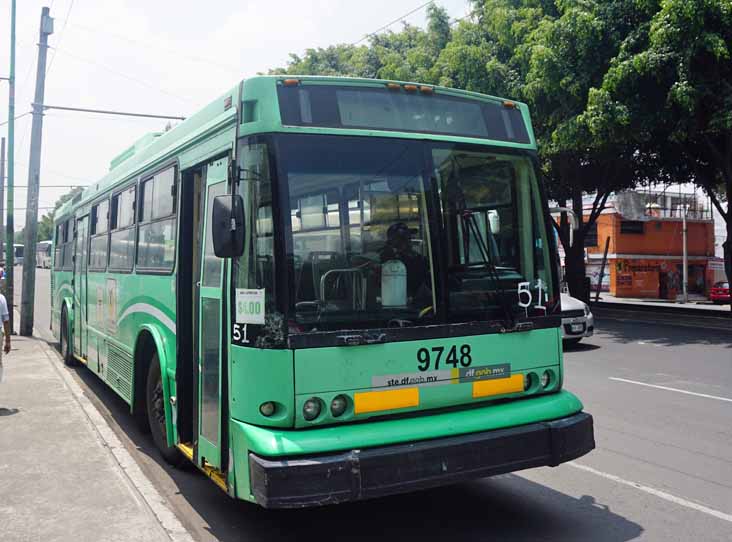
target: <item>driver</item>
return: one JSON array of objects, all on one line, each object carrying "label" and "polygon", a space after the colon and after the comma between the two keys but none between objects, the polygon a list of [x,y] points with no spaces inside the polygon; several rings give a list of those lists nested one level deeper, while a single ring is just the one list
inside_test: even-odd
[{"label": "driver", "polygon": [[380,253],[380,259],[382,263],[395,259],[400,261],[404,264],[407,274],[407,292],[409,297],[415,297],[420,287],[425,284],[427,276],[427,263],[426,258],[414,251],[411,242],[411,233],[407,225],[402,222],[398,222],[391,225],[387,231],[387,237],[385,245]]}]

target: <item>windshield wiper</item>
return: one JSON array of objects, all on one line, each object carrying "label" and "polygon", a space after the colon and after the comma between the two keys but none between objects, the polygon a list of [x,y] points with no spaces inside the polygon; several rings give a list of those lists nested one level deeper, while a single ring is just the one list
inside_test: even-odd
[{"label": "windshield wiper", "polygon": [[[516,321],[513,312],[508,301],[504,290],[500,282],[500,276],[485,241],[480,233],[475,216],[471,210],[463,210],[461,213],[464,231],[468,234],[472,233],[476,240],[481,258],[496,286],[495,291],[500,306],[505,316],[505,327],[509,330],[515,329]],[[489,236],[491,233],[489,221],[485,221]],[[470,253],[466,250],[466,256]]]}]

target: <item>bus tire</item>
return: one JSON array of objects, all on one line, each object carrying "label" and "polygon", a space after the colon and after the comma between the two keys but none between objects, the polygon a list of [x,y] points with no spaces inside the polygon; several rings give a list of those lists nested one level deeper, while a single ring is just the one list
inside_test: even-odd
[{"label": "bus tire", "polygon": [[68,325],[67,312],[65,308],[62,311],[60,331],[60,350],[65,365],[71,367],[76,365],[75,359],[74,359],[70,343]]},{"label": "bus tire", "polygon": [[164,460],[168,463],[176,467],[181,467],[186,464],[186,459],[176,446],[168,446],[167,441],[167,435],[164,406],[164,397],[159,359],[156,352],[150,361],[146,386],[146,409],[150,430],[155,444]]}]

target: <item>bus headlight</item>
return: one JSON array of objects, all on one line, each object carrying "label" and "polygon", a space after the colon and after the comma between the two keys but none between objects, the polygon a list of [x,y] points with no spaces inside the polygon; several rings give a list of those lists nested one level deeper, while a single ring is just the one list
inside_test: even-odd
[{"label": "bus headlight", "polygon": [[321,409],[321,401],[317,398],[313,397],[304,402],[303,409],[303,416],[306,421],[311,421],[315,419],[320,415]]},{"label": "bus headlight", "polygon": [[338,395],[332,399],[330,407],[331,413],[334,417],[338,417],[342,415],[345,411],[348,405],[348,399],[343,395]]},{"label": "bus headlight", "polygon": [[266,417],[269,417],[273,415],[276,409],[275,402],[268,401],[261,404],[259,409],[261,414]]},{"label": "bus headlight", "polygon": [[542,374],[540,378],[540,381],[542,388],[547,388],[548,386],[551,382],[551,373],[547,370],[545,370]]},{"label": "bus headlight", "polygon": [[532,373],[528,373],[524,375],[524,389],[527,393],[533,386],[534,380],[534,374]]}]

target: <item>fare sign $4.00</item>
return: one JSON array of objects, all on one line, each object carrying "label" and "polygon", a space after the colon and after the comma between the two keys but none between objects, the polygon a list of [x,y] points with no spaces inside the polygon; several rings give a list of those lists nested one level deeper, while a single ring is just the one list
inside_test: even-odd
[{"label": "fare sign $4.00", "polygon": [[236,323],[243,324],[255,324],[264,325],[265,321],[265,289],[245,289],[237,288],[235,297],[236,311]]}]

